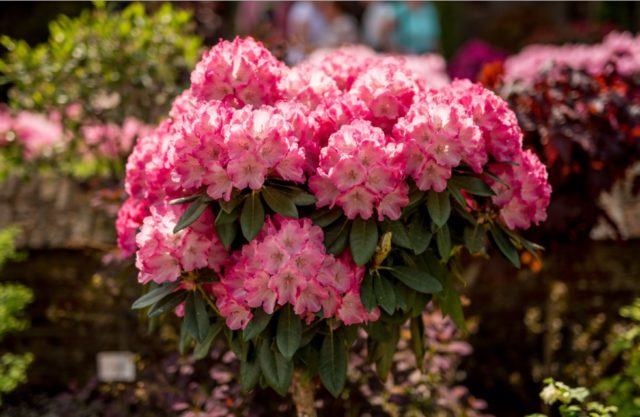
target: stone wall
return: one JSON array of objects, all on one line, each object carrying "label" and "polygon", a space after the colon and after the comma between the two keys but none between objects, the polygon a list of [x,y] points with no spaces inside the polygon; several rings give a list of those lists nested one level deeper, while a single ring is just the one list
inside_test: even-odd
[{"label": "stone wall", "polygon": [[37,176],[27,179],[12,177],[0,184],[0,228],[15,224],[20,226],[23,232],[19,238],[17,244],[19,248],[38,249],[55,248],[59,249],[108,248],[115,244],[114,218],[101,209],[94,206],[96,192],[87,185],[71,178],[59,176]]}]

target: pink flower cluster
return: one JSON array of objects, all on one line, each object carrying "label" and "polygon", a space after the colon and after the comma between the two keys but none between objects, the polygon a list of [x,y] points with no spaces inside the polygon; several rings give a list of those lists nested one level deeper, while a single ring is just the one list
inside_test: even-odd
[{"label": "pink flower cluster", "polygon": [[25,160],[32,160],[42,156],[46,157],[50,156],[54,153],[65,148],[68,142],[68,138],[63,129],[59,113],[53,112],[47,115],[25,111],[20,111],[14,116],[6,109],[0,108],[0,146],[7,145],[11,142],[17,143],[22,148],[22,155]]},{"label": "pink flower cluster", "polygon": [[188,227],[174,234],[173,229],[178,220],[185,210],[185,206],[172,206],[165,204],[150,206],[150,215],[144,218],[140,231],[136,237],[136,243],[139,249],[137,253],[136,266],[139,271],[139,282],[144,283],[152,281],[159,283],[177,281],[183,272],[189,272],[204,268],[209,268],[219,272],[227,258],[227,253],[218,239],[213,223],[213,216],[210,211],[205,211],[199,219]]},{"label": "pink flower cluster", "polygon": [[233,111],[218,102],[207,103],[192,113],[185,113],[177,124],[179,131],[173,137],[167,163],[172,172],[171,180],[185,192],[194,192],[205,186],[211,198],[229,200],[233,188],[240,189],[250,188],[256,190],[261,188],[268,175],[299,183],[305,180],[304,172],[307,168],[305,151],[298,145],[298,137],[294,135],[293,127],[278,109],[267,105],[255,108],[249,106]]},{"label": "pink flower cluster", "polygon": [[495,164],[489,169],[501,179],[502,183],[494,181],[492,187],[497,194],[491,199],[500,209],[500,217],[509,229],[526,229],[533,223],[537,224],[547,218],[546,209],[550,201],[551,187],[547,180],[547,172],[545,167],[534,153],[528,150],[521,153],[514,164]]},{"label": "pink flower cluster", "polygon": [[152,127],[145,124],[134,118],[126,118],[122,126],[112,122],[104,123],[87,123],[80,128],[81,134],[84,139],[83,144],[86,149],[85,152],[90,153],[97,149],[98,154],[112,159],[117,158],[130,153],[136,139],[147,135],[151,132]]},{"label": "pink flower cluster", "polygon": [[260,190],[269,179],[285,180],[312,191],[319,206],[339,206],[349,218],[397,219],[408,202],[409,179],[413,179],[421,190],[444,191],[453,169],[465,164],[479,174],[493,168],[515,187],[504,190],[494,183],[498,195],[494,200],[504,211],[503,217],[509,227],[524,227],[524,217],[536,223],[543,218],[548,199],[544,169],[533,156],[522,154],[522,136],[515,117],[504,101],[477,84],[459,81],[432,90],[401,58],[376,55],[370,50],[354,48],[326,52],[323,59],[312,58],[293,68],[284,67],[253,39],[221,42],[206,54],[192,75],[192,88],[176,99],[168,118],[149,135],[139,139],[128,161],[125,188],[130,198],[120,209],[117,226],[120,246],[127,255],[136,251],[141,282],[178,280],[183,273],[207,267],[219,271],[222,280],[209,288],[230,328],[244,328],[256,307],[268,312],[289,303],[300,316],[311,321],[321,310],[324,317],[336,317],[348,324],[376,319],[365,312],[358,297],[363,270],[355,267],[348,250],[338,260],[324,251],[322,230],[306,219],[296,220],[270,216],[258,237],[228,255],[216,237],[213,215],[207,211],[196,223],[175,235],[171,233],[184,207],[167,206],[168,200],[202,193],[217,201],[228,200],[240,190]]},{"label": "pink flower cluster", "polygon": [[280,98],[281,93],[277,85],[286,67],[274,57],[259,43],[250,38],[244,39],[237,38],[231,42],[222,40],[213,48],[205,53],[191,75],[191,91],[193,96],[201,100],[219,100],[236,107],[247,105],[259,105],[274,102]]},{"label": "pink flower cluster", "polygon": [[313,225],[310,219],[288,219],[277,215],[267,220],[260,234],[232,257],[230,264],[221,281],[213,284],[211,290],[215,296],[218,308],[232,330],[244,328],[252,317],[251,308],[262,308],[267,314],[272,314],[277,306],[291,304],[295,313],[310,322],[321,312],[323,318],[335,317],[347,325],[375,320],[379,314],[378,310],[367,313],[360,300],[360,288],[365,268],[355,266],[348,256],[337,258],[325,252],[322,229]]},{"label": "pink flower cluster", "polygon": [[381,129],[374,127],[367,121],[357,119],[343,126],[339,130],[330,136],[327,146],[322,148],[317,172],[309,178],[309,187],[316,196],[318,207],[339,205],[349,219],[353,219],[359,216],[365,219],[371,218],[375,207],[380,222],[385,216],[396,221],[400,216],[402,207],[408,204],[408,189],[403,173],[405,169],[404,156],[401,152],[402,148],[388,138]]},{"label": "pink flower cluster", "polygon": [[604,38],[602,42],[594,45],[580,44],[567,44],[559,46],[551,45],[532,45],[525,48],[518,54],[510,57],[505,61],[504,68],[505,72],[504,77],[505,81],[510,82],[521,81],[527,84],[532,84],[541,71],[557,69],[561,67],[567,67],[584,70],[593,75],[601,74],[609,63],[615,63],[618,72],[624,75],[631,75],[640,72],[640,35],[634,36],[627,32],[622,33],[612,32]]}]

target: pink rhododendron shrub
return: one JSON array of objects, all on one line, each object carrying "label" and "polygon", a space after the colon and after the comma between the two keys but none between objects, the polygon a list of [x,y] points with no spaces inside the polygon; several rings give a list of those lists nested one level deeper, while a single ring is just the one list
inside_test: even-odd
[{"label": "pink rhododendron shrub", "polygon": [[[247,390],[261,380],[284,396],[291,386],[300,412],[309,414],[315,376],[336,397],[344,388],[347,352],[362,328],[371,330],[372,322],[389,330],[390,337],[373,345],[369,353],[382,375],[396,347],[393,343],[404,322],[420,315],[430,300],[463,325],[455,265],[464,247],[471,254],[486,253],[489,242],[518,267],[520,249],[534,252],[539,248],[516,232],[544,220],[550,191],[544,168],[533,154],[522,150],[522,137],[517,121],[502,99],[478,85],[463,80],[438,87],[428,85],[404,60],[354,48],[329,52],[323,60],[314,57],[291,69],[280,63],[254,39],[239,39],[214,45],[195,69],[190,90],[177,98],[168,117],[152,133],[138,141],[128,161],[125,187],[130,199],[121,208],[117,225],[122,251],[135,254],[140,283],[154,283],[151,291],[135,302],[134,308],[148,308],[151,317],[174,309],[182,318],[182,344],[206,350],[221,330],[241,363],[241,381]],[[411,328],[416,346],[424,344],[420,328]],[[349,62],[335,57],[356,56]]]},{"label": "pink rhododendron shrub", "polygon": [[0,157],[3,162],[0,166],[0,178],[9,174],[21,175],[23,171],[31,173],[35,169],[43,166],[67,173],[92,170],[80,167],[82,164],[99,165],[116,164],[130,152],[137,138],[148,134],[153,129],[134,118],[126,118],[121,126],[114,123],[104,123],[82,117],[81,110],[76,104],[71,104],[64,112],[54,111],[47,113],[38,113],[26,111],[11,111],[0,106]]},{"label": "pink rhododendron shrub", "polygon": [[592,75],[602,74],[608,64],[615,64],[617,70],[621,75],[629,76],[640,71],[640,35],[635,36],[627,32],[612,32],[605,37],[601,43],[591,45],[585,44],[567,44],[558,46],[552,45],[530,45],[518,54],[507,58],[504,64],[504,78],[506,82],[513,82],[520,81],[531,86],[542,71],[555,71],[559,68],[566,67],[583,70]]}]

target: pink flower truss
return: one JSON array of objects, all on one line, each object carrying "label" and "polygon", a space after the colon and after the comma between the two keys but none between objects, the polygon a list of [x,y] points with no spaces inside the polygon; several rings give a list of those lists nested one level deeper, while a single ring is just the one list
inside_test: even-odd
[{"label": "pink flower truss", "polygon": [[157,283],[170,282],[178,280],[183,272],[189,272],[204,268],[209,268],[219,272],[227,259],[227,253],[217,237],[213,223],[213,216],[210,211],[205,211],[199,219],[188,227],[174,234],[173,229],[186,207],[182,205],[159,204],[150,207],[150,215],[145,218],[139,232],[136,237],[136,243],[139,249],[137,253],[136,266],[139,271],[138,280],[142,283],[153,281]]},{"label": "pink flower truss", "polygon": [[404,179],[405,166],[401,148],[387,138],[382,130],[372,126],[370,122],[362,120],[355,120],[349,124],[343,125],[337,132],[330,136],[327,146],[322,148],[318,168],[314,176],[309,179],[309,186],[316,197],[318,207],[337,205],[342,208],[348,218],[353,219],[359,216],[365,219],[371,218],[375,207],[379,221],[386,217],[396,221],[400,216],[401,209],[408,204],[408,188]]},{"label": "pink flower truss", "polygon": [[216,297],[218,307],[222,315],[226,317],[227,325],[233,330],[244,328],[252,316],[251,308],[261,308],[268,314],[273,313],[276,307],[290,304],[297,315],[311,321],[322,311],[323,318],[336,317],[346,324],[360,323],[376,319],[379,312],[367,313],[360,301],[360,286],[364,272],[363,267],[356,267],[347,255],[337,259],[326,252],[323,243],[323,232],[308,219],[288,219],[277,215],[267,220],[259,236],[234,255],[220,282],[213,284],[211,290]]},{"label": "pink flower truss", "polygon": [[262,45],[251,38],[242,39],[237,38],[231,42],[222,40],[209,51],[205,52],[202,59],[197,65],[191,76],[191,92],[194,97],[200,100],[220,100],[235,107],[250,105],[272,104],[281,97],[281,92],[278,87],[278,83],[286,67],[266,50]]},{"label": "pink flower truss", "polygon": [[490,171],[497,175],[503,183],[493,181],[492,189],[498,194],[491,199],[500,209],[500,216],[509,229],[527,229],[532,223],[537,224],[546,219],[546,208],[550,203],[551,187],[547,180],[547,172],[545,167],[534,153],[528,150],[521,153],[514,164],[494,164],[490,167]]}]

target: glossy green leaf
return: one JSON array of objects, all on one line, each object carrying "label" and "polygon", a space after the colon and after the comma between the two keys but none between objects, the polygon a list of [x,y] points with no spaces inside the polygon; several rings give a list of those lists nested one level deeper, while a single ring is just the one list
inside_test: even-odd
[{"label": "glossy green leaf", "polygon": [[373,286],[374,292],[377,302],[382,308],[386,312],[391,315],[394,313],[396,305],[395,294],[393,287],[389,280],[382,276],[376,275],[373,279]]},{"label": "glossy green leaf", "polygon": [[316,211],[312,213],[310,217],[315,225],[324,228],[332,224],[336,221],[343,216],[343,211],[337,206],[331,209],[327,208],[323,208]]},{"label": "glossy green leaf", "polygon": [[446,191],[441,192],[429,191],[427,198],[427,207],[432,220],[437,226],[442,227],[448,221],[451,211],[451,207],[449,197],[449,193]]},{"label": "glossy green leaf", "polygon": [[242,233],[246,240],[249,241],[253,240],[259,233],[264,223],[265,217],[264,208],[261,201],[260,194],[256,192],[252,192],[247,198],[243,206],[240,218],[240,222]]},{"label": "glossy green leaf", "polygon": [[336,256],[341,254],[345,249],[349,240],[350,221],[346,218],[342,218],[344,219],[331,225],[324,232],[324,244],[328,252]]},{"label": "glossy green leaf", "polygon": [[342,336],[340,332],[330,331],[323,341],[320,352],[319,365],[318,369],[320,378],[323,384],[330,393],[337,399],[344,388],[346,382],[347,360],[347,356],[346,347]]},{"label": "glossy green leaf", "polygon": [[225,249],[229,250],[235,239],[238,233],[238,227],[237,223],[232,223],[230,224],[216,225],[216,231],[219,238]]},{"label": "glossy green leaf", "polygon": [[436,293],[442,290],[442,286],[440,281],[426,272],[405,266],[394,266],[391,272],[392,275],[404,284],[416,291],[427,294],[431,294]]},{"label": "glossy green leaf", "polygon": [[412,241],[409,236],[409,233],[406,226],[400,221],[393,221],[385,220],[385,230],[392,232],[392,242],[394,245],[408,249],[413,249]]},{"label": "glossy green leaf", "polygon": [[510,241],[509,238],[504,231],[502,231],[498,226],[494,225],[490,228],[490,233],[496,246],[505,257],[508,260],[517,268],[520,268],[521,265],[518,251]]},{"label": "glossy green leaf", "polygon": [[418,211],[412,216],[411,221],[408,226],[408,232],[411,242],[411,246],[415,254],[421,254],[426,250],[430,243],[432,238],[432,234],[429,229],[427,222],[426,215],[422,212]]},{"label": "glossy green leaf", "polygon": [[240,375],[239,380],[241,391],[244,393],[248,393],[254,388],[258,381],[261,373],[260,367],[257,361],[241,361],[240,364]]},{"label": "glossy green leaf", "polygon": [[220,210],[216,216],[215,221],[215,225],[216,227],[233,223],[237,221],[240,215],[239,210],[235,210],[230,212],[223,211],[225,210]]},{"label": "glossy green leaf", "polygon": [[247,325],[243,331],[243,338],[245,341],[249,341],[253,339],[261,333],[268,325],[271,319],[272,315],[268,314],[261,308],[257,308],[254,312],[252,318]]},{"label": "glossy green leaf", "polygon": [[185,303],[184,316],[184,321],[188,331],[195,340],[200,343],[205,340],[209,331],[209,316],[207,312],[205,304],[200,295],[195,292],[191,291],[187,296]]},{"label": "glossy green leaf", "polygon": [[362,303],[365,308],[368,312],[372,311],[377,305],[377,303],[373,287],[373,278],[369,270],[367,270],[364,277],[360,293]]},{"label": "glossy green leaf", "polygon": [[171,283],[165,283],[151,290],[144,295],[137,299],[133,304],[131,308],[134,309],[141,309],[149,306],[159,301],[171,293],[179,286],[180,282],[175,282]]},{"label": "glossy green leaf", "polygon": [[466,324],[459,294],[450,279],[445,282],[443,291],[437,296],[437,302],[442,312],[453,320],[457,327],[466,332]]},{"label": "glossy green leaf", "polygon": [[267,382],[276,392],[282,396],[286,396],[291,383],[293,368],[293,362],[287,359],[278,351],[271,348],[269,340],[262,340],[258,348],[258,361],[261,371]]},{"label": "glossy green leaf", "polygon": [[267,204],[274,212],[286,217],[298,218],[298,211],[295,204],[288,195],[274,188],[268,187],[264,187],[262,191],[262,196]]},{"label": "glossy green leaf", "polygon": [[289,304],[280,310],[277,324],[276,343],[279,350],[286,359],[291,359],[300,346],[302,333],[302,323],[300,317],[295,313]]},{"label": "glossy green leaf", "polygon": [[436,236],[436,241],[439,254],[443,261],[447,262],[450,256],[451,250],[452,248],[451,237],[448,225],[445,224],[437,231]]},{"label": "glossy green leaf", "polygon": [[202,342],[197,344],[192,355],[194,360],[199,360],[204,358],[208,355],[213,341],[223,328],[224,323],[221,319],[210,326],[206,338]]},{"label": "glossy green leaf", "polygon": [[209,205],[210,199],[203,196],[201,196],[190,204],[178,221],[173,230],[174,234],[182,230],[190,225],[199,219],[202,214]]},{"label": "glossy green leaf", "polygon": [[485,230],[480,224],[475,227],[466,227],[463,232],[463,238],[465,245],[471,254],[475,254],[483,252],[485,247]]},{"label": "glossy green leaf", "polygon": [[151,307],[148,313],[148,317],[154,317],[171,311],[177,307],[181,303],[186,299],[187,295],[187,291],[176,291],[167,296],[155,304]]},{"label": "glossy green leaf", "polygon": [[471,194],[485,197],[494,196],[495,192],[483,181],[477,177],[469,176],[454,176],[448,182],[455,184],[458,188],[462,189]]},{"label": "glossy green leaf", "polygon": [[416,359],[416,363],[419,369],[423,369],[424,357],[425,353],[424,344],[424,337],[425,333],[424,324],[422,317],[420,316],[411,318],[410,323],[411,340],[411,344],[412,350]]},{"label": "glossy green leaf", "polygon": [[375,252],[378,239],[378,230],[376,221],[373,217],[366,220],[358,217],[353,222],[350,234],[350,249],[355,263],[360,266],[366,264],[371,258]]}]

